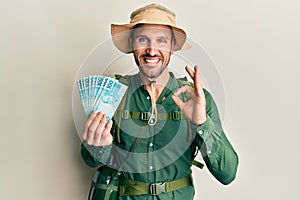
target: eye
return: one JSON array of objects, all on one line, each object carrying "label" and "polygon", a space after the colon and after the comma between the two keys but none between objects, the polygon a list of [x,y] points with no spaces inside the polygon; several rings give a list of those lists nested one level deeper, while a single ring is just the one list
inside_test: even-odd
[{"label": "eye", "polygon": [[147,37],[141,36],[137,38],[138,43],[142,44],[146,44],[148,41],[148,39],[146,38]]},{"label": "eye", "polygon": [[163,38],[160,38],[158,41],[159,44],[166,44],[167,42],[167,40]]}]

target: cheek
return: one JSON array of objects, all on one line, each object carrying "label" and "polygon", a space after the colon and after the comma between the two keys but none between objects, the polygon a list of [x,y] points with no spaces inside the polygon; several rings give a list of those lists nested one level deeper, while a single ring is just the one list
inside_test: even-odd
[{"label": "cheek", "polygon": [[141,53],[137,50],[136,49],[133,53],[133,55],[136,60],[139,59],[140,59],[141,55]]},{"label": "cheek", "polygon": [[172,53],[168,51],[169,52],[166,52],[163,54],[164,62],[168,62],[169,61],[172,54]]}]

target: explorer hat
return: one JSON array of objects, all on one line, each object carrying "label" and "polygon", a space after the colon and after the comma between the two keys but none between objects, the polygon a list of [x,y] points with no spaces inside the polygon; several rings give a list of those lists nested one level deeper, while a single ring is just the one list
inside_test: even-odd
[{"label": "explorer hat", "polygon": [[125,53],[130,53],[134,50],[131,47],[129,37],[130,39],[130,33],[133,27],[138,24],[151,24],[166,25],[171,27],[173,31],[175,39],[175,44],[173,50],[176,51],[189,48],[189,45],[185,44],[186,38],[186,32],[182,29],[176,26],[175,18],[176,18],[175,14],[171,11],[164,7],[158,4],[150,4],[140,8],[132,12],[130,18],[130,24],[111,24],[111,33],[113,42],[116,47],[121,51]]}]

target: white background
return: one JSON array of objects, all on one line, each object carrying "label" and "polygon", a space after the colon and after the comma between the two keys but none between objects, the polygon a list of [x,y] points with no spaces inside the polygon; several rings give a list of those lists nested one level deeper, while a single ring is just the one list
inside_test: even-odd
[{"label": "white background", "polygon": [[[80,140],[74,126],[72,111],[72,91],[77,71],[85,58],[94,47],[110,37],[110,23],[127,23],[132,10],[143,5],[156,1],[134,0],[86,1],[30,0],[26,1],[16,0],[8,0],[0,2],[0,89],[1,93],[0,104],[1,137],[0,142],[0,178],[0,199],[48,200],[81,200],[86,199],[94,169],[87,168],[80,156]],[[300,64],[299,60],[300,46],[300,2],[295,0],[263,0],[177,1],[158,1],[177,13],[178,25],[184,28],[190,37],[204,47],[217,66],[224,83],[226,98],[226,109],[224,125],[228,137],[239,154],[240,163],[236,180],[228,186],[221,186],[206,170],[194,169],[197,193],[195,199],[250,200],[256,199],[289,200],[300,200],[298,183],[300,162],[299,149],[299,131],[296,126],[300,123],[299,110],[300,93],[299,84]]]}]

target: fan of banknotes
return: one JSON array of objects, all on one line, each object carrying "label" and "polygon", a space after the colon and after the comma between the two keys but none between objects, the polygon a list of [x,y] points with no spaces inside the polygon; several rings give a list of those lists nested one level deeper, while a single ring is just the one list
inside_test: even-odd
[{"label": "fan of banknotes", "polygon": [[116,79],[109,77],[97,75],[91,75],[93,76],[84,77],[78,80],[77,79],[77,84],[79,91],[82,104],[85,112],[88,117],[93,111],[101,112],[105,113],[110,120],[114,114],[124,95],[127,88],[127,86],[117,81]]}]

